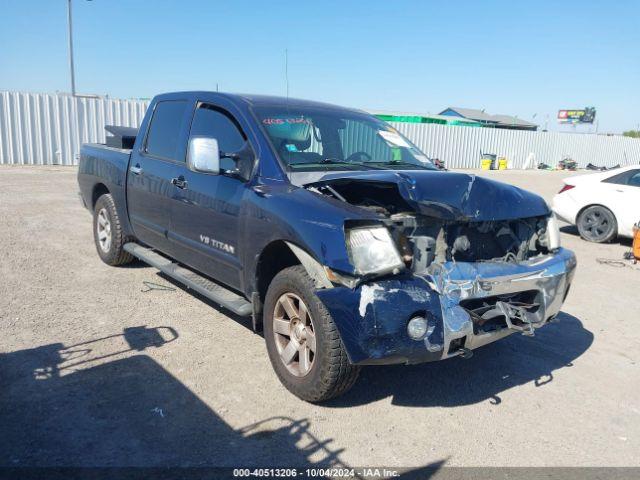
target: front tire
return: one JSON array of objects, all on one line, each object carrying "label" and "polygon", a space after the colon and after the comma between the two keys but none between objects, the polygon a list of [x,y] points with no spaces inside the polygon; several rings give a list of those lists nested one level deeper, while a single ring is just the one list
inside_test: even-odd
[{"label": "front tire", "polygon": [[615,216],[610,210],[603,206],[598,205],[594,205],[583,210],[578,217],[576,223],[580,236],[587,241],[598,243],[604,243],[609,242],[615,238],[617,234],[617,222]]},{"label": "front tire", "polygon": [[273,367],[282,384],[292,393],[302,399],[311,402],[321,402],[342,394],[351,388],[357,379],[360,368],[350,364],[343,344],[332,317],[314,292],[316,288],[314,283],[302,266],[298,265],[283,270],[275,276],[267,291],[264,308],[264,333],[268,354]]},{"label": "front tire", "polygon": [[126,243],[121,224],[115,205],[115,203],[111,194],[104,194],[97,199],[94,209],[93,228],[95,245],[99,256],[103,262],[111,266],[123,265],[132,262],[135,258],[123,249],[125,243]]}]

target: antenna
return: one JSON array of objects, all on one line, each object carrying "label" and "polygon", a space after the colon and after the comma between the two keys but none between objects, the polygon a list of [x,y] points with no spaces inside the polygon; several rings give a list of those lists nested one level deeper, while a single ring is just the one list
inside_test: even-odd
[{"label": "antenna", "polygon": [[285,53],[284,51],[285,57],[285,78],[286,94],[287,100],[289,97],[289,88],[288,67],[288,49],[285,49]]}]

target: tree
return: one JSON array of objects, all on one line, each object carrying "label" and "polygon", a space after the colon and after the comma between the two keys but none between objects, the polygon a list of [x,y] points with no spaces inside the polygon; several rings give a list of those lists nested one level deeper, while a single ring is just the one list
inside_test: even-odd
[{"label": "tree", "polygon": [[640,138],[640,130],[631,130],[623,132],[623,136],[625,136],[633,138]]}]

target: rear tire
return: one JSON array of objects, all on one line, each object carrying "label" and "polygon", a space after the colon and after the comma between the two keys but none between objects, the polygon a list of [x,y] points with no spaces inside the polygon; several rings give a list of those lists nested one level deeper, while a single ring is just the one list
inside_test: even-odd
[{"label": "rear tire", "polygon": [[111,266],[123,265],[132,262],[135,258],[122,248],[126,242],[119,217],[111,194],[104,194],[97,199],[94,209],[93,226],[94,240],[98,254],[103,262]]},{"label": "rear tire", "polygon": [[264,308],[264,333],[268,354],[273,367],[282,384],[293,394],[307,402],[320,402],[341,395],[351,388],[357,379],[360,368],[350,364],[339,333],[331,316],[314,292],[316,288],[314,283],[300,264],[283,270],[275,276],[267,291]]},{"label": "rear tire", "polygon": [[578,229],[580,236],[587,241],[598,243],[604,243],[609,242],[617,236],[617,222],[614,214],[606,207],[598,205],[594,205],[586,208],[579,215],[576,221],[576,225]]}]

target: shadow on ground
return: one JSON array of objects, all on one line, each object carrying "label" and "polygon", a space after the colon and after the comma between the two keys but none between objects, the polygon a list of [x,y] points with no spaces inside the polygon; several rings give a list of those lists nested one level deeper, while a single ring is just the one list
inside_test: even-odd
[{"label": "shadow on ground", "polygon": [[[127,327],[123,333],[67,346],[57,343],[0,355],[0,477],[6,474],[27,478],[41,478],[57,471],[21,470],[25,467],[169,467],[169,470],[153,471],[153,476],[159,478],[215,478],[220,472],[209,473],[196,467],[348,467],[338,458],[344,449],[334,448],[332,439],[319,440],[311,433],[309,420],[284,417],[271,417],[235,430],[186,387],[150,357],[140,353],[152,348],[160,348],[178,338],[178,333],[170,327]],[[429,478],[440,469],[444,460],[404,472],[400,479]],[[57,478],[78,474],[84,476],[97,472],[91,471],[59,471]],[[145,473],[138,471],[134,478],[144,478]],[[113,348],[113,343],[124,344],[125,348]],[[121,475],[128,473],[116,470],[112,474]],[[190,470],[175,470],[186,467]]]},{"label": "shadow on ground", "polygon": [[[331,466],[340,464],[338,456],[342,450],[331,448],[331,439],[320,441],[310,434],[308,420],[279,417],[267,419],[239,430],[233,429],[186,387],[149,356],[138,353],[122,359],[123,355],[160,347],[178,337],[176,331],[164,328],[135,327],[125,329],[124,333],[69,346],[58,343],[0,355],[0,428],[2,435],[0,446],[0,466],[18,467],[29,466],[191,466],[304,465]],[[127,348],[98,354],[106,342],[121,335]]]},{"label": "shadow on ground", "polygon": [[584,328],[578,319],[562,312],[557,321],[537,330],[535,337],[531,338],[516,334],[474,351],[473,357],[467,360],[456,358],[444,361],[411,366],[376,366],[363,369],[358,381],[352,390],[326,405],[332,407],[348,407],[365,404],[390,396],[394,405],[430,407],[435,406],[453,407],[472,404],[488,400],[495,405],[500,405],[502,401],[500,394],[508,389],[531,382],[541,388],[554,380],[554,371],[571,367],[574,360],[585,352],[593,342],[593,334]]}]

